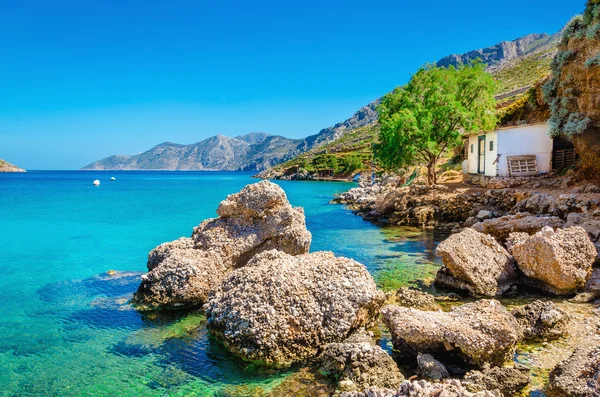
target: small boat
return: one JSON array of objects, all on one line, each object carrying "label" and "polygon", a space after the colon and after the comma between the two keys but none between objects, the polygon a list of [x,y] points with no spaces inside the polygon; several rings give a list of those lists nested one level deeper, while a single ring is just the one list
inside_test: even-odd
[{"label": "small boat", "polygon": [[100,185],[100,181],[98,180],[94,180],[93,184],[94,186],[98,186]]},{"label": "small boat", "polygon": [[115,177],[111,177],[110,179],[111,181],[115,181],[117,179]]}]

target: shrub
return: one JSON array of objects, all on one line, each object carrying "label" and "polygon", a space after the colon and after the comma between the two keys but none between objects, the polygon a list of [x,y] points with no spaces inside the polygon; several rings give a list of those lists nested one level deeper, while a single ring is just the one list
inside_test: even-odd
[{"label": "shrub", "polygon": [[561,121],[559,117],[553,113],[550,118],[548,122],[549,128],[549,135],[552,137],[559,137],[561,134],[560,128],[561,124]]},{"label": "shrub", "polygon": [[571,38],[575,36],[576,33],[582,30],[585,26],[584,17],[579,15],[573,18],[572,18],[565,28],[563,32],[561,44],[566,44]]},{"label": "shrub", "polygon": [[344,172],[349,173],[359,170],[363,168],[363,164],[360,157],[355,154],[352,154],[342,159],[342,167]]},{"label": "shrub", "polygon": [[552,62],[551,67],[553,71],[558,72],[569,62],[575,58],[576,51],[572,50],[562,50],[557,52]]},{"label": "shrub", "polygon": [[552,99],[556,96],[557,92],[557,78],[553,77],[547,81],[542,87],[542,90],[544,101],[549,104]]},{"label": "shrub", "polygon": [[596,20],[600,18],[600,4],[599,4],[595,1],[588,1],[588,4],[586,5],[586,9],[584,13],[583,20],[584,23],[589,25],[593,20]]},{"label": "shrub", "polygon": [[323,170],[330,169],[337,172],[339,166],[337,157],[333,155],[329,154],[323,154],[317,156],[313,158],[311,163],[313,167],[317,170]]},{"label": "shrub", "polygon": [[596,23],[592,25],[591,25],[587,28],[586,35],[587,39],[592,40],[598,38],[600,38],[600,23]]},{"label": "shrub", "polygon": [[584,132],[587,128],[591,120],[581,113],[577,112],[570,114],[566,123],[563,128],[563,132],[568,135],[572,136],[574,135],[578,135]]},{"label": "shrub", "polygon": [[588,68],[593,67],[600,66],[600,52],[598,53],[592,57],[586,60],[585,65]]}]

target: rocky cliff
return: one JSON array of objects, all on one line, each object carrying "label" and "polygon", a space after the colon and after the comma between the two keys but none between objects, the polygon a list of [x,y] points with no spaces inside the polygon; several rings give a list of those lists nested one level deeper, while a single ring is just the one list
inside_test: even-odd
[{"label": "rocky cliff", "polygon": [[600,0],[589,0],[584,15],[573,18],[564,30],[558,51],[552,63],[552,77],[544,87],[544,93],[551,109],[550,132],[555,136],[565,136],[573,141],[580,159],[579,171],[587,178],[597,178],[600,170],[600,27]]},{"label": "rocky cliff", "polygon": [[493,46],[468,52],[463,54],[453,54],[445,57],[437,62],[437,66],[443,67],[452,66],[457,66],[461,64],[468,64],[478,59],[488,65],[488,68],[494,69],[509,61],[526,56],[549,45],[555,44],[559,36],[555,35],[550,35],[544,33],[540,34],[530,34],[516,39],[512,41],[504,41]]},{"label": "rocky cliff", "polygon": [[295,140],[263,133],[252,133],[234,138],[218,135],[194,144],[185,145],[168,142],[160,144],[141,154],[130,156],[117,155],[108,157],[83,167],[84,170],[224,170],[262,170],[286,160],[301,152],[304,144],[303,140]]},{"label": "rocky cliff", "polygon": [[26,172],[25,170],[20,168],[1,159],[0,160],[0,172]]}]

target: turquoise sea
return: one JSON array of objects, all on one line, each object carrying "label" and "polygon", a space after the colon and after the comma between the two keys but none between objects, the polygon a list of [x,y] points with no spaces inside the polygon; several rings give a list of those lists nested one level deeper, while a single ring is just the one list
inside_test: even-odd
[{"label": "turquoise sea", "polygon": [[[126,303],[137,287],[140,273],[145,271],[147,252],[160,243],[191,234],[192,228],[206,218],[213,217],[219,201],[254,181],[250,173],[216,172],[132,172],[34,171],[23,174],[0,174],[0,395],[5,396],[108,396],[258,395],[281,382],[291,371],[273,372],[250,367],[229,354],[205,332],[203,315],[196,313],[164,313],[142,316]],[[349,189],[354,184],[344,183],[280,182],[293,205],[305,207],[308,228],[313,234],[312,251],[326,250],[355,259],[366,265],[382,288],[389,289],[430,277],[437,267],[432,253],[437,237],[422,231],[377,228],[338,205],[327,204],[334,194]],[[101,181],[99,188],[92,185],[94,178]]]}]

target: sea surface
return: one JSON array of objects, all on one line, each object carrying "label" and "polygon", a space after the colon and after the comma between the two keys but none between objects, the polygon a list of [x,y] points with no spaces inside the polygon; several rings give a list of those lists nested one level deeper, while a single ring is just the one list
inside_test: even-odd
[{"label": "sea surface", "polygon": [[[249,172],[141,172],[33,171],[23,174],[0,174],[0,396],[180,396],[261,395],[277,385],[294,371],[269,371],[251,366],[232,356],[206,333],[204,316],[199,313],[163,313],[143,315],[132,309],[128,302],[144,271],[148,252],[158,244],[191,234],[192,228],[205,219],[216,216],[218,202],[253,181]],[[389,290],[431,278],[438,266],[432,253],[439,237],[420,230],[377,228],[339,205],[328,204],[333,195],[353,187],[352,183],[326,182],[280,182],[293,206],[304,206],[308,227],[313,236],[311,251],[328,250],[364,263],[382,288]],[[101,181],[100,187],[91,185],[96,178]]]}]

